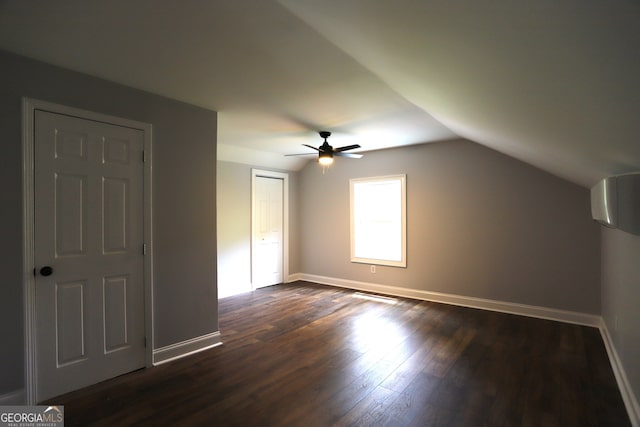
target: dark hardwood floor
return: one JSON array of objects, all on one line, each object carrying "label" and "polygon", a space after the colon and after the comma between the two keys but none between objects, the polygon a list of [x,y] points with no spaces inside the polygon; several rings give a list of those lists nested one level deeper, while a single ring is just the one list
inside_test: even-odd
[{"label": "dark hardwood floor", "polygon": [[355,292],[298,281],[220,300],[220,328],[224,345],[150,369],[135,372],[56,398],[49,403],[64,404],[66,425],[235,426],[531,426],[623,426],[630,425],[599,331],[593,328],[396,297],[394,305],[354,297]]}]

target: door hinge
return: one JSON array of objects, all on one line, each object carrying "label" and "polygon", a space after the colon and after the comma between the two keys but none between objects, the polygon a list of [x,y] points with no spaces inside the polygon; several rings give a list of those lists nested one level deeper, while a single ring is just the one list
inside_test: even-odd
[{"label": "door hinge", "polygon": [[147,255],[147,247],[146,243],[144,244],[143,245],[143,255]]},{"label": "door hinge", "polygon": [[144,346],[146,349],[147,345],[147,339],[145,335],[144,340]]},{"label": "door hinge", "polygon": [[142,160],[144,164],[146,161],[146,151],[143,150],[142,153]]}]

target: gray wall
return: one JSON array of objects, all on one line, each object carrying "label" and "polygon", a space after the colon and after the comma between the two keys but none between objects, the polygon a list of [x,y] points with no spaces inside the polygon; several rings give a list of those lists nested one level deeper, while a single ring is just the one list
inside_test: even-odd
[{"label": "gray wall", "polygon": [[0,129],[2,152],[0,159],[0,192],[2,199],[0,206],[0,332],[3,342],[0,348],[0,394],[23,388],[22,218],[21,97],[28,97],[153,124],[153,209],[155,258],[154,278],[155,347],[160,347],[217,331],[216,244],[216,145],[217,113],[6,53],[0,51]]},{"label": "gray wall", "polygon": [[602,227],[602,314],[615,347],[637,400],[640,395],[640,312],[638,306],[640,299],[640,236]]},{"label": "gray wall", "polygon": [[[218,231],[218,286],[222,297],[235,293],[251,291],[251,254],[251,172],[252,166],[230,162],[218,161],[217,171]],[[298,209],[299,200],[298,195],[298,172],[275,170],[287,173],[289,177],[289,273],[299,272],[300,247]]]},{"label": "gray wall", "polygon": [[[421,290],[440,292],[596,314],[600,314],[600,235],[598,227],[590,218],[589,191],[516,160],[469,141],[458,140],[368,153],[360,160],[340,159],[323,175],[317,164],[310,163],[301,173],[300,196],[302,240],[301,272],[325,276]],[[408,268],[378,267],[376,274],[370,273],[369,265],[350,263],[349,198],[349,178],[407,173]]]}]

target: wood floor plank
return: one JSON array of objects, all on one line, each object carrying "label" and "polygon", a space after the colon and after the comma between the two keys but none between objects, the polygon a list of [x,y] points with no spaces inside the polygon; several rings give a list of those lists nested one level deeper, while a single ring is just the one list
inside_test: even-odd
[{"label": "wood floor plank", "polygon": [[244,426],[491,426],[626,426],[630,424],[598,329],[493,312],[400,298],[379,302],[356,297],[354,291],[304,282],[269,287],[219,301],[219,320],[223,345],[153,368],[134,372],[48,401],[65,406],[66,426],[189,425]]}]

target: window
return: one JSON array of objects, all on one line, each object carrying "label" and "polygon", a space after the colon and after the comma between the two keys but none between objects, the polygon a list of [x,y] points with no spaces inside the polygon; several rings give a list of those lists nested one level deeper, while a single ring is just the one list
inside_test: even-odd
[{"label": "window", "polygon": [[368,178],[350,179],[351,207],[351,262],[402,267],[406,267],[406,174],[398,175]]}]

